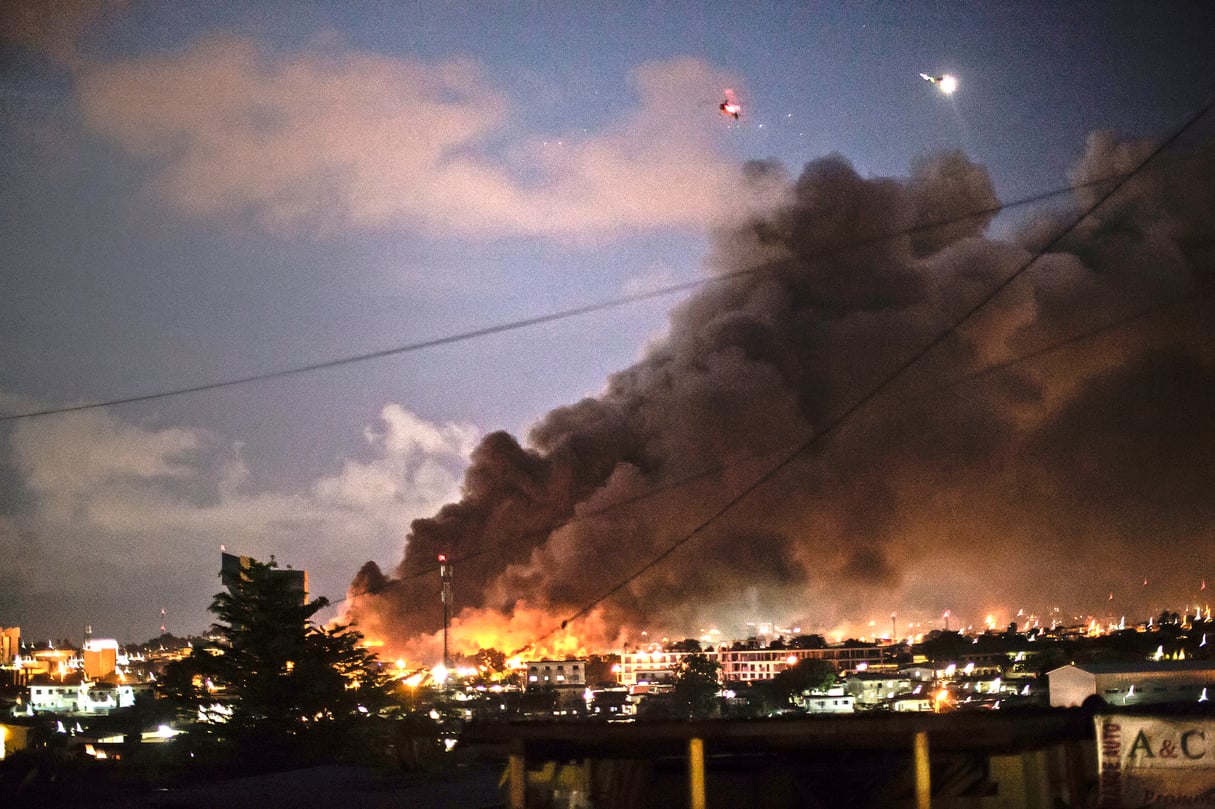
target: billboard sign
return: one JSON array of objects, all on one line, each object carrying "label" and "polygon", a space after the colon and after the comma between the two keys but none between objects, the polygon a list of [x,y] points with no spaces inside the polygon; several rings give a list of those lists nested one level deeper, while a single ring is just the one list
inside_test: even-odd
[{"label": "billboard sign", "polygon": [[1154,717],[1145,715],[1109,714],[1095,717],[1100,797],[1097,805],[1102,808],[1145,807],[1200,809],[1215,809],[1215,718]]}]

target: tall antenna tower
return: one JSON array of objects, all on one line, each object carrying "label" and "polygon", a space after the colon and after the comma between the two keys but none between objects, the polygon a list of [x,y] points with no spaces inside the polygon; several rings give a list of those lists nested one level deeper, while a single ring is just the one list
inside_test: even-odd
[{"label": "tall antenna tower", "polygon": [[443,607],[443,666],[450,671],[451,667],[451,662],[449,650],[449,629],[452,598],[452,567],[443,553],[438,556],[442,586],[441,594]]},{"label": "tall antenna tower", "polygon": [[165,608],[161,608],[160,613],[161,621],[160,628],[160,632],[162,635],[167,634],[166,623],[166,612]]}]

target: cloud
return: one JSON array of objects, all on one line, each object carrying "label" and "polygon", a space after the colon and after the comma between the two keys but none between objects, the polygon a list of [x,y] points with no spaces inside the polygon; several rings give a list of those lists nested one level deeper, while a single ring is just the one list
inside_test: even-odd
[{"label": "cloud", "polygon": [[25,475],[25,485],[38,497],[74,499],[110,485],[128,485],[136,482],[186,476],[190,473],[189,455],[205,442],[205,434],[199,431],[175,428],[153,431],[95,415],[63,418],[55,428],[47,428],[48,421],[34,422],[31,428],[18,430],[14,439],[15,461]]},{"label": "cloud", "polygon": [[[255,491],[243,460],[244,446],[200,429],[141,427],[99,410],[20,422],[12,431],[7,461],[16,483],[27,495],[12,513],[0,516],[0,545],[7,558],[31,558],[28,548],[36,547],[38,561],[25,566],[7,594],[6,620],[26,622],[42,631],[63,632],[102,613],[90,609],[102,591],[122,603],[112,614],[136,615],[168,604],[180,631],[199,631],[207,624],[203,613],[215,589],[218,546],[265,559],[275,553],[281,561],[310,569],[314,593],[340,597],[350,572],[368,556],[390,557],[409,521],[459,494],[459,478],[478,432],[468,424],[431,424],[393,403],[383,408],[378,423],[364,431],[370,458],[344,461],[338,470],[294,491]],[[55,610],[33,595],[39,592],[53,594]]]},{"label": "cloud", "polygon": [[697,101],[720,88],[722,78],[701,60],[683,59],[645,65],[632,76],[639,102],[608,129],[576,140],[542,136],[504,143],[503,133],[526,114],[470,60],[425,63],[370,54],[315,50],[280,56],[265,54],[250,40],[218,36],[169,56],[149,56],[98,66],[79,78],[78,89],[85,124],[150,166],[153,189],[187,215],[206,217],[253,215],[265,228],[278,232],[327,231],[339,228],[417,227],[433,233],[487,236],[522,234],[569,240],[597,239],[632,230],[704,226],[737,196],[723,193],[735,183],[735,168],[715,153],[712,130],[717,123]]},{"label": "cloud", "polygon": [[0,18],[0,38],[37,49],[55,62],[73,69],[80,69],[85,62],[78,48],[78,39],[95,20],[107,12],[128,5],[124,0],[6,0]]}]

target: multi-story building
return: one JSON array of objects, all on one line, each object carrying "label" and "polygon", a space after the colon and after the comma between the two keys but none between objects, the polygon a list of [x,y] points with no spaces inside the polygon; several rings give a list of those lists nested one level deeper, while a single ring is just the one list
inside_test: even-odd
[{"label": "multi-story building", "polygon": [[548,660],[532,661],[527,663],[526,687],[530,689],[550,687],[558,688],[576,686],[585,688],[586,682],[585,676],[587,660],[567,659],[565,660]]},{"label": "multi-story building", "polygon": [[918,685],[923,690],[923,683],[913,683],[910,677],[903,673],[878,673],[860,672],[847,677],[844,686],[847,692],[855,698],[858,707],[871,708],[887,703],[903,695],[914,693]]},{"label": "multi-story building", "polygon": [[0,627],[0,666],[7,666],[12,664],[20,652],[20,628],[16,627],[8,628]]},{"label": "multi-story building", "polygon": [[[245,577],[245,572],[250,566],[253,559],[247,556],[239,556],[221,551],[221,583],[232,592]],[[288,582],[290,589],[298,593],[302,604],[306,604],[308,600],[308,576],[306,570],[297,570],[289,567],[284,569],[274,569],[273,575]],[[276,564],[273,555],[270,564]]]},{"label": "multi-story building", "polygon": [[839,672],[853,671],[879,664],[883,661],[884,647],[866,645],[862,646],[833,646],[817,649],[721,649],[693,652],[664,650],[625,652],[621,654],[620,669],[620,681],[622,685],[631,686],[670,677],[670,672],[676,669],[689,654],[701,654],[719,665],[723,681],[730,682],[738,681],[745,682],[771,679],[784,670],[794,667],[803,660],[817,659],[829,662]]},{"label": "multi-story building", "polygon": [[0,627],[0,686],[9,685],[24,685],[25,677],[20,665],[20,629],[16,627],[10,628]]},{"label": "multi-story building", "polygon": [[82,653],[83,667],[86,678],[90,680],[98,680],[116,672],[119,651],[117,641],[112,639],[90,639],[84,642]]},{"label": "multi-story building", "polygon": [[109,685],[83,681],[76,683],[37,683],[29,686],[29,705],[34,713],[77,714],[103,714],[119,708],[132,707],[135,702],[135,688],[127,684]]}]

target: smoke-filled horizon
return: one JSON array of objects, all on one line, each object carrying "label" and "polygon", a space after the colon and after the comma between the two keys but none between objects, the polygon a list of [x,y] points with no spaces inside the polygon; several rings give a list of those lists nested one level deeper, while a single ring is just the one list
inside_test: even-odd
[{"label": "smoke-filled horizon", "polygon": [[[347,618],[394,649],[427,654],[443,621],[433,560],[441,553],[457,560],[453,649],[525,646],[624,580],[626,584],[545,645],[552,649],[637,640],[643,628],[684,636],[704,628],[766,619],[815,631],[871,614],[1035,612],[1050,604],[1095,604],[1117,590],[1117,609],[1127,614],[1180,605],[1210,565],[1215,525],[1215,355],[1210,294],[1215,273],[1215,150],[1210,144],[1164,154],[1056,243],[1068,224],[1109,189],[1085,186],[1061,209],[1036,214],[999,240],[988,229],[998,202],[987,171],[957,151],[917,159],[906,178],[864,177],[838,154],[811,162],[795,177],[776,162],[748,165],[749,192],[778,193],[780,204],[716,233],[705,271],[716,279],[674,309],[667,332],[647,347],[641,361],[612,375],[599,395],[550,411],[522,442],[503,431],[487,435],[472,453],[460,500],[411,525],[400,564],[388,574],[369,561],[351,583]],[[1027,271],[873,400],[656,566],[633,579],[635,571],[700,525],[796,447],[823,430],[1049,244]],[[1154,146],[1095,134],[1068,180],[1076,186],[1132,170]],[[1153,308],[1152,315],[956,385],[958,379]],[[1131,593],[1125,581],[1148,582]]]}]

